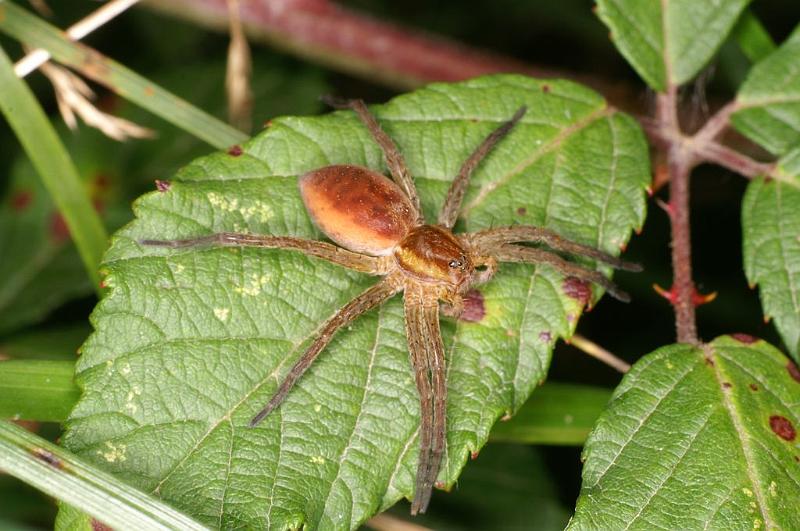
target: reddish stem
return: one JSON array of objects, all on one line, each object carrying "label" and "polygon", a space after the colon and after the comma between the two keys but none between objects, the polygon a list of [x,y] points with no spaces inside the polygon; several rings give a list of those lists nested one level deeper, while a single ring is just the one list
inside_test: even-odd
[{"label": "reddish stem", "polygon": [[[455,81],[495,72],[518,72],[541,77],[552,77],[556,72],[534,67],[510,58],[475,49],[443,38],[407,29],[343,8],[328,0],[250,0],[241,3],[241,17],[249,37],[263,40],[297,54],[357,74],[397,86],[411,87],[432,81]],[[149,0],[146,5],[223,30],[227,29],[227,11],[226,0],[175,0],[167,2]]]},{"label": "reddish stem", "polygon": [[689,176],[694,163],[694,158],[691,152],[686,149],[677,115],[677,88],[671,85],[665,93],[658,95],[657,106],[657,116],[662,129],[668,133],[669,145],[667,152],[667,171],[669,176],[670,188],[669,214],[672,234],[672,250],[673,284],[671,290],[671,298],[676,318],[677,338],[679,342],[695,344],[700,343],[697,336],[694,299],[695,289],[692,278],[689,197]]}]

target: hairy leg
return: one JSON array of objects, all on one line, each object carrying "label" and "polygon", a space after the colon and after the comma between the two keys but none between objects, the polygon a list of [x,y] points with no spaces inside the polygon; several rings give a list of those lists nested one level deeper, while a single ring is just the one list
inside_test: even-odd
[{"label": "hairy leg", "polygon": [[255,426],[279,406],[299,379],[315,360],[321,351],[327,346],[338,329],[349,324],[360,315],[380,304],[402,289],[402,284],[394,277],[388,277],[368,289],[344,306],[325,323],[313,342],[295,364],[268,403],[250,422],[251,427]]},{"label": "hairy leg", "polygon": [[[426,485],[434,486],[441,464],[446,445],[446,413],[447,393],[446,370],[444,350],[439,323],[438,303],[436,299],[429,296],[423,301],[423,319],[426,329],[425,341],[427,345],[428,364],[430,368],[433,391],[433,427],[431,457],[428,468]],[[425,498],[419,508],[419,512],[425,512],[427,508],[430,494]]]},{"label": "hairy leg", "polygon": [[413,368],[420,401],[419,455],[417,468],[415,493],[411,508],[411,515],[426,511],[432,491],[433,482],[430,478],[430,466],[432,458],[432,442],[434,434],[433,424],[434,420],[433,391],[431,382],[427,340],[428,332],[424,317],[424,311],[422,303],[423,296],[420,287],[407,287],[404,296],[405,320],[407,340],[411,364]]},{"label": "hairy leg", "polygon": [[439,215],[438,224],[451,229],[455,224],[470,177],[477,166],[500,140],[512,129],[528,109],[524,106],[517,110],[511,119],[501,125],[488,135],[484,140],[464,162],[457,176],[453,181]]},{"label": "hairy leg", "polygon": [[175,248],[187,248],[211,246],[256,247],[296,250],[307,255],[317,257],[356,271],[377,275],[387,273],[389,266],[387,260],[353,252],[331,244],[314,240],[291,237],[258,235],[225,232],[188,239],[164,240],[152,240],[146,239],[138,241],[141,245]]},{"label": "hairy leg", "polygon": [[493,250],[505,244],[528,241],[542,243],[555,250],[577,255],[589,257],[619,269],[636,272],[642,271],[642,265],[625,261],[592,247],[567,240],[553,231],[540,227],[519,225],[519,226],[500,227],[463,235],[472,246],[476,248],[478,253],[487,254],[493,254]]},{"label": "hairy leg", "polygon": [[359,99],[348,100],[325,96],[322,100],[330,106],[337,109],[350,109],[354,111],[367,128],[383,152],[387,166],[394,180],[407,195],[415,209],[415,213],[421,225],[423,222],[418,194],[403,157],[395,143],[381,128],[375,117],[369,110],[363,100]]},{"label": "hairy leg", "polygon": [[502,262],[541,263],[545,263],[552,266],[563,274],[596,284],[606,289],[611,296],[623,302],[629,302],[630,298],[628,294],[620,289],[612,282],[598,271],[588,269],[568,261],[553,253],[537,248],[507,244],[499,247],[495,252],[495,257]]}]

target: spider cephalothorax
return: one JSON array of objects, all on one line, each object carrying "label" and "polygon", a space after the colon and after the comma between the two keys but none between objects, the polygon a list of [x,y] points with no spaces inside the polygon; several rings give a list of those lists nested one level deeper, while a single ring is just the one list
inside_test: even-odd
[{"label": "spider cephalothorax", "polygon": [[354,110],[382,149],[393,180],[367,168],[349,165],[335,165],[314,170],[300,177],[300,190],[306,209],[318,228],[338,245],[302,238],[234,233],[221,233],[182,240],[143,240],[141,244],[171,247],[193,247],[203,245],[245,246],[292,249],[358,271],[384,277],[335,313],[321,328],[312,343],[292,368],[268,403],[250,422],[253,427],[277,407],[339,329],[399,292],[404,292],[405,324],[410,358],[420,399],[419,455],[415,494],[411,509],[413,514],[426,511],[446,445],[446,404],[445,357],[439,325],[439,301],[444,301],[446,314],[458,316],[463,308],[463,296],[471,286],[490,280],[496,271],[498,262],[546,263],[567,275],[598,284],[618,299],[627,300],[627,295],[600,273],[568,261],[551,251],[518,243],[523,242],[541,243],[555,251],[585,256],[623,269],[640,270],[639,266],[625,262],[596,249],[566,240],[550,230],[532,226],[501,227],[472,233],[456,234],[452,232],[471,173],[499,140],[509,132],[525,113],[524,107],[487,137],[465,161],[450,188],[436,224],[425,224],[416,190],[402,156],[394,143],[383,131],[362,101],[330,101],[332,105]]}]

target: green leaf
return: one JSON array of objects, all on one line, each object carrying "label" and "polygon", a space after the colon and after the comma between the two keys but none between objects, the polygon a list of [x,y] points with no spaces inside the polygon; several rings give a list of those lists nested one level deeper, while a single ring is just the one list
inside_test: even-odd
[{"label": "green leaf", "polygon": [[74,363],[67,361],[29,360],[0,360],[0,418],[7,418],[43,421],[63,421],[79,397],[79,391],[73,382]]},{"label": "green leaf", "polygon": [[680,85],[692,79],[701,69],[705,67],[726,39],[741,12],[749,4],[749,0],[597,0],[597,14],[610,29],[612,38],[616,46],[637,72],[653,89],[664,92],[669,85]]},{"label": "green leaf", "polygon": [[[107,234],[89,199],[74,165],[40,106],[27,86],[14,73],[12,63],[0,47],[0,110],[8,121],[33,164],[64,220],[74,241],[93,286],[100,286],[97,269],[106,246]],[[0,4],[0,24],[3,17],[2,8]]]},{"label": "green leaf", "polygon": [[702,348],[679,344],[663,347],[641,359],[624,378],[590,436],[584,451],[583,483],[575,515],[568,529],[800,529],[800,473],[797,463],[797,430],[800,426],[800,383],[787,368],[788,360],[772,346],[749,336],[722,336]]},{"label": "green leaf", "polygon": [[[207,529],[189,517],[175,510],[157,499],[121,482],[108,473],[88,464],[84,460],[12,423],[0,419],[0,470],[18,478],[59,499],[73,504],[106,524],[119,529],[162,530],[172,529],[199,530]],[[105,449],[111,455],[116,449]]]},{"label": "green leaf", "polygon": [[[85,345],[76,371],[84,394],[71,415],[64,441],[68,447],[214,526],[350,528],[412,492],[417,453],[418,398],[408,360],[400,296],[367,314],[336,336],[281,407],[254,430],[245,425],[262,406],[309,339],[332,312],[375,281],[371,278],[285,250],[196,248],[179,252],[138,245],[139,238],[172,238],[228,230],[319,238],[300,201],[296,176],[327,164],[352,163],[385,170],[379,148],[351,112],[338,112],[323,117],[281,118],[243,148],[243,154],[219,153],[197,160],[177,174],[168,192],[147,194],[134,205],[138,219],[116,235],[104,262],[111,291],[92,314],[96,332]],[[507,74],[450,85],[436,84],[375,108],[379,120],[404,153],[417,184],[427,218],[432,219],[461,163],[486,135],[524,104],[529,108],[524,120],[476,170],[461,224],[469,230],[516,223],[544,224],[567,237],[616,253],[643,220],[649,172],[646,143],[634,120],[611,109],[594,93],[571,82],[534,80]],[[585,302],[565,295],[564,278],[548,267],[505,264],[492,282],[480,288],[485,316],[478,322],[441,320],[449,362],[448,449],[440,480],[451,486],[470,454],[482,448],[497,417],[517,410],[545,377],[556,338],[571,335]],[[124,449],[125,460],[104,461],[96,452],[110,444]]]},{"label": "green leaf", "polygon": [[104,85],[124,98],[137,104],[180,128],[218,148],[225,148],[245,140],[247,135],[218,120],[143,77],[85,45],[69,40],[62,31],[6,0],[0,0],[0,30],[28,45],[45,49],[58,61],[73,68],[89,78]]},{"label": "green leaf", "polygon": [[742,205],[743,252],[745,270],[749,284],[759,286],[762,305],[766,317],[772,318],[788,350],[795,360],[800,361],[800,147],[782,158],[776,169],[774,178],[767,179],[763,178],[754,179],[748,186]]},{"label": "green leaf", "polygon": [[800,39],[796,36],[787,40],[783,45],[754,66],[737,94],[736,103],[739,109],[730,117],[735,128],[773,153],[779,155],[784,154],[800,143],[800,70],[798,58],[800,54]]},{"label": "green leaf", "polygon": [[758,18],[753,14],[751,10],[747,10],[742,15],[732,31],[732,37],[738,42],[739,46],[746,57],[753,62],[757,62],[763,59],[769,54],[774,51],[777,47],[772,38]]},{"label": "green leaf", "polygon": [[582,445],[594,424],[604,409],[611,395],[610,389],[554,382],[548,382],[538,389],[510,420],[496,423],[489,438],[493,441],[502,441],[520,443],[558,445]]}]

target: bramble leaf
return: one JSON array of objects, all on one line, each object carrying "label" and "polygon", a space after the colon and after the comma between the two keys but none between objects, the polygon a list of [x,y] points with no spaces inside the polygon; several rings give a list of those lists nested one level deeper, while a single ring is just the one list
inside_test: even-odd
[{"label": "bramble leaf", "polygon": [[637,72],[654,90],[664,91],[669,84],[680,85],[692,79],[710,60],[725,40],[743,9],[749,4],[749,0],[726,0],[722,1],[700,0],[597,0],[598,15],[611,30],[611,36],[616,46]]},{"label": "bramble leaf", "polygon": [[800,504],[800,467],[797,463],[797,429],[800,425],[800,376],[790,371],[789,361],[771,345],[747,336],[721,336],[701,349],[686,345],[673,345],[662,348],[641,359],[625,377],[588,439],[584,452],[583,483],[577,509],[568,529],[800,529],[800,515],[794,508]]},{"label": "bramble leaf", "polygon": [[731,120],[736,129],[775,154],[782,155],[800,143],[800,60],[800,29],[782,45],[754,66],[737,94],[736,103],[740,110],[731,116]]},{"label": "bramble leaf", "polygon": [[742,205],[743,249],[744,265],[748,281],[753,285],[758,285],[764,314],[773,320],[788,350],[796,361],[800,361],[800,147],[783,157],[776,168],[774,178],[767,179],[763,178],[754,179],[748,186]]},{"label": "bramble leaf", "polygon": [[[230,230],[320,238],[301,205],[296,176],[327,164],[352,163],[385,170],[380,150],[351,112],[339,112],[319,117],[288,117],[274,120],[267,130],[240,148],[199,159],[177,173],[168,191],[148,194],[135,203],[136,220],[117,234],[104,260],[110,292],[92,314],[96,331],[84,346],[76,377],[84,392],[69,421],[64,445],[214,527],[351,528],[412,492],[417,455],[418,399],[408,357],[399,295],[339,333],[284,402],[257,428],[246,427],[326,318],[376,280],[290,251],[228,248],[169,250],[138,245],[140,238],[179,238]],[[427,218],[431,221],[461,163],[488,133],[526,104],[529,113],[476,170],[458,230],[519,223],[545,225],[570,238],[616,253],[643,221],[649,170],[646,144],[634,120],[611,109],[597,94],[574,83],[503,75],[449,85],[436,84],[373,108],[386,131],[397,141],[415,178]],[[482,447],[496,418],[519,407],[545,377],[555,340],[571,334],[589,294],[547,267],[502,264],[499,274],[474,296],[473,322],[441,319],[448,361],[448,451],[439,481],[452,486],[469,454]]]}]

